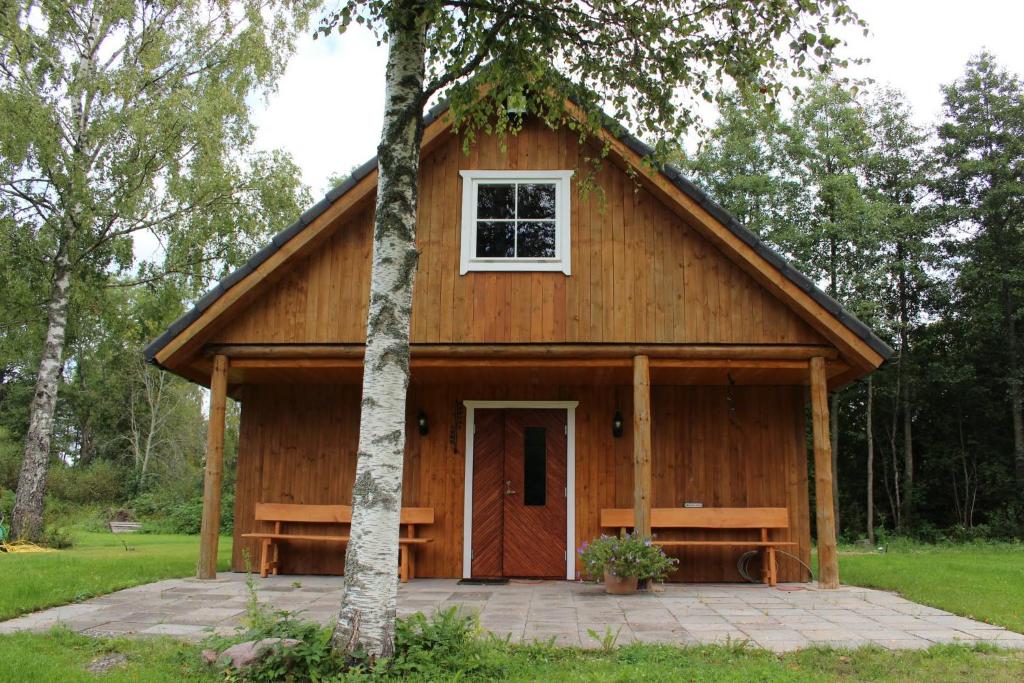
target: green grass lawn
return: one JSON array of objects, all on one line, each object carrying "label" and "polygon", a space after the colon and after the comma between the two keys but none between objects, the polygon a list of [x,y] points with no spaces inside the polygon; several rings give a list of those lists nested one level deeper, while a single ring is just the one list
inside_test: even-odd
[{"label": "green grass lawn", "polygon": [[[651,645],[630,645],[611,652],[587,652],[541,645],[519,646],[497,645],[486,650],[482,660],[466,666],[472,673],[446,670],[418,675],[382,676],[374,680],[497,680],[529,682],[634,681],[667,682],[686,681],[729,682],[765,681],[782,682],[871,681],[939,683],[984,680],[988,683],[1009,683],[1024,680],[1024,653],[940,645],[927,651],[891,652],[876,648],[847,651],[815,649],[779,656],[766,651],[737,647],[712,646],[688,648]],[[0,681],[72,683],[100,680],[108,682],[223,681],[224,677],[200,663],[200,647],[165,639],[96,639],[56,630],[50,634],[19,634],[0,637]],[[93,662],[112,653],[125,654],[126,662],[100,675],[89,673],[86,668]]]},{"label": "green grass lawn", "polygon": [[[76,532],[74,548],[43,553],[0,554],[0,621],[24,613],[47,607],[70,603],[125,588],[166,578],[187,576],[194,573],[198,555],[198,536],[131,534],[115,535],[108,533]],[[231,537],[222,537],[219,544],[219,569],[227,570],[231,549]]]},{"label": "green grass lawn", "polygon": [[[488,675],[466,675],[463,680],[554,681],[890,681],[895,682],[984,680],[993,683],[1024,680],[1024,652],[947,645],[924,651],[891,652],[875,648],[844,651],[813,649],[780,656],[769,652],[741,647],[676,648],[668,646],[630,645],[611,652],[589,652],[539,645],[524,647],[497,645],[486,649]],[[841,572],[844,583],[895,590],[909,599],[1024,632],[1024,548],[1018,545],[981,544],[960,546],[894,546],[885,554],[847,551],[841,554]],[[73,549],[41,554],[0,555],[0,619],[160,579],[192,574],[197,556],[197,536],[107,534],[79,532]],[[200,665],[199,647],[167,639],[94,639],[59,630],[48,634],[17,634],[0,637],[0,682],[11,681],[219,681],[223,676]],[[126,662],[98,676],[86,671],[91,662],[110,653],[125,654]],[[221,539],[219,568],[226,569],[230,550],[230,538]],[[421,677],[421,681],[451,679],[453,671]]]},{"label": "green grass lawn", "polygon": [[840,556],[840,575],[843,583],[895,591],[911,600],[1024,633],[1024,546],[1017,544],[972,544],[957,546],[930,546],[922,545],[898,546],[885,553],[843,552]]}]

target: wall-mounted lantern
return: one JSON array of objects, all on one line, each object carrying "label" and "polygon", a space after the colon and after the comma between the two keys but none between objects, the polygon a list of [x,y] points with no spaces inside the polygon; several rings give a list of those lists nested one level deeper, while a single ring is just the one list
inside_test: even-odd
[{"label": "wall-mounted lantern", "polygon": [[622,414],[620,410],[616,410],[613,418],[612,427],[612,431],[613,437],[618,438],[622,437],[624,428],[624,423]]},{"label": "wall-mounted lantern", "polygon": [[420,435],[427,435],[429,431],[429,427],[427,417],[424,411],[420,410],[417,417],[417,422],[418,428]]}]

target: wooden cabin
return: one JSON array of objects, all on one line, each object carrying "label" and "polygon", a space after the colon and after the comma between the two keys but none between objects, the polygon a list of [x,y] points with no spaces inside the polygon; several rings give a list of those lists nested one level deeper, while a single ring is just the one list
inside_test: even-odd
[{"label": "wooden cabin", "polygon": [[[444,109],[430,113],[423,138],[417,235],[420,257],[414,290],[403,506],[433,508],[433,522],[419,530],[433,541],[417,549],[416,577],[574,577],[578,575],[575,547],[600,534],[602,509],[633,508],[637,528],[647,531],[653,509],[785,508],[786,527],[769,532],[792,555],[810,565],[808,413],[812,413],[817,533],[824,586],[838,585],[826,393],[877,369],[892,349],[674,170],[654,172],[640,162],[649,150],[633,138],[603,133],[611,151],[594,179],[599,190],[582,191],[580,179],[597,148],[533,120],[505,143],[484,135],[466,152]],[[224,394],[242,402],[232,568],[241,572],[260,548],[242,535],[267,528],[253,515],[257,503],[348,504],[353,486],[377,175],[372,159],[214,289],[145,350],[152,363],[212,389],[206,487],[207,517],[218,519]],[[681,562],[674,581],[738,581],[737,559],[747,548],[722,543],[672,546]],[[282,574],[340,574],[343,568],[343,547],[300,541],[286,543],[279,562]],[[653,528],[658,540],[757,540],[757,529]],[[200,576],[213,577],[217,526],[205,520]],[[798,561],[780,553],[779,581],[808,581],[810,576]]]}]

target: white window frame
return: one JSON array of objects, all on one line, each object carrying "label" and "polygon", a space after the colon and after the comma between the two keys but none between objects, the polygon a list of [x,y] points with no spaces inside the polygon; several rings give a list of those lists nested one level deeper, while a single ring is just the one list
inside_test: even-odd
[{"label": "white window frame", "polygon": [[[527,271],[561,271],[566,275],[570,275],[570,224],[571,220],[570,199],[570,179],[575,171],[569,170],[461,170],[460,174],[463,180],[460,275],[475,271]],[[477,198],[479,185],[490,184],[506,184],[511,182],[520,183],[540,182],[554,183],[556,192],[555,241],[555,256],[551,258],[526,258],[508,257],[494,258],[476,257],[477,225]]]}]

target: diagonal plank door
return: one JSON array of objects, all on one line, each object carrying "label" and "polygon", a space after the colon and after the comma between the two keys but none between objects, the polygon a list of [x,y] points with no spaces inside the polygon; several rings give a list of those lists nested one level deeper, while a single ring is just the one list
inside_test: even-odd
[{"label": "diagonal plank door", "polygon": [[479,409],[475,413],[473,452],[472,510],[472,551],[471,576],[479,578],[494,578],[503,576],[502,563],[503,518],[504,509],[505,410]]},{"label": "diagonal plank door", "polygon": [[554,409],[519,409],[505,411],[503,517],[502,570],[505,577],[534,577],[555,578],[564,577],[566,569],[566,477],[567,438],[566,433],[566,411]]}]

